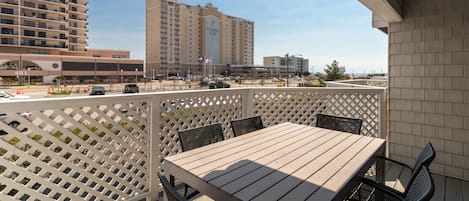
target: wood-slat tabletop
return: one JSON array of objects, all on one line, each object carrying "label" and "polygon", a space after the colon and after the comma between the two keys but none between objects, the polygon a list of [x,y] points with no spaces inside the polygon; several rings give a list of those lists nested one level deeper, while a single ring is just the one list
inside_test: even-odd
[{"label": "wood-slat tabletop", "polygon": [[[356,183],[358,176],[362,176],[374,161],[373,155],[383,155],[385,148],[385,140],[314,127],[290,123],[284,123],[270,127],[237,137],[165,158],[163,166],[165,174],[169,174],[216,200],[330,200],[341,199]],[[384,170],[380,169],[378,174],[384,174]]]}]

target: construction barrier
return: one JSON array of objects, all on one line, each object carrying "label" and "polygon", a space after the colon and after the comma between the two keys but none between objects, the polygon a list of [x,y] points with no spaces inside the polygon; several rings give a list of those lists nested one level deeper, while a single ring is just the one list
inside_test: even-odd
[{"label": "construction barrier", "polygon": [[24,89],[23,88],[19,88],[16,90],[16,94],[24,94]]}]

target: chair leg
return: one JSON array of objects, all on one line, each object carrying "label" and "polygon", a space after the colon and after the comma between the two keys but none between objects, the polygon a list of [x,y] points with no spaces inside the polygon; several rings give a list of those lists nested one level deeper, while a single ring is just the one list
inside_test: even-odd
[{"label": "chair leg", "polygon": [[186,197],[187,195],[189,186],[186,184],[184,184],[184,197],[188,198]]},{"label": "chair leg", "polygon": [[170,175],[170,183],[174,188],[175,186],[175,179],[173,175]]}]

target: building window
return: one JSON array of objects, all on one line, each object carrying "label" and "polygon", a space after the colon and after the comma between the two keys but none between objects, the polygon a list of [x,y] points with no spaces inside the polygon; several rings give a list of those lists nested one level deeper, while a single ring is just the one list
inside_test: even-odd
[{"label": "building window", "polygon": [[10,28],[2,28],[1,30],[1,34],[14,34],[14,30]]},{"label": "building window", "polygon": [[14,24],[14,21],[10,19],[1,19],[0,22],[2,24]]},{"label": "building window", "polygon": [[124,55],[112,55],[112,58],[126,58],[126,56]]},{"label": "building window", "polygon": [[41,28],[47,28],[47,27],[46,23],[42,22],[38,22],[38,27]]},{"label": "building window", "polygon": [[14,10],[9,8],[1,8],[1,13],[6,14],[14,14]]},{"label": "building window", "polygon": [[24,35],[27,36],[35,36],[35,31],[29,30],[24,30]]},{"label": "building window", "polygon": [[32,54],[50,54],[50,51],[48,50],[29,50],[29,53]]},{"label": "building window", "polygon": [[35,3],[26,1],[22,4],[26,7],[30,7],[33,8],[37,7],[35,5]]},{"label": "building window", "polygon": [[25,45],[32,46],[36,46],[36,41],[34,40],[25,40]]},{"label": "building window", "polygon": [[46,32],[38,32],[38,37],[44,37],[45,39],[46,36]]},{"label": "building window", "polygon": [[96,57],[101,57],[101,55],[99,54],[94,54],[91,56]]},{"label": "building window", "polygon": [[47,10],[47,6],[43,4],[39,4],[38,7],[40,9],[42,9]]},{"label": "building window", "polygon": [[1,38],[1,44],[8,44],[13,45],[14,43],[13,38]]}]

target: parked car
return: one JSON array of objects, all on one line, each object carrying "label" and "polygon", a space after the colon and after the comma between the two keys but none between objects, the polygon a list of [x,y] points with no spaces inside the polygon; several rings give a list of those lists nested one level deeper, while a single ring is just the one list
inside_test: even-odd
[{"label": "parked car", "polygon": [[200,82],[200,87],[206,87],[208,85],[208,81],[202,80]]},{"label": "parked car", "polygon": [[8,93],[4,91],[0,91],[0,101],[4,101],[17,100],[21,100],[28,99],[31,97],[24,95],[15,95]]},{"label": "parked car", "polygon": [[230,88],[230,84],[225,83],[225,82],[220,81],[215,83],[210,83],[209,85],[209,89],[224,88]]},{"label": "parked car", "polygon": [[91,93],[88,95],[105,95],[105,91],[104,87],[100,86],[93,86],[91,90]]},{"label": "parked car", "polygon": [[139,93],[139,88],[137,84],[127,84],[124,86],[124,90],[123,93]]}]

